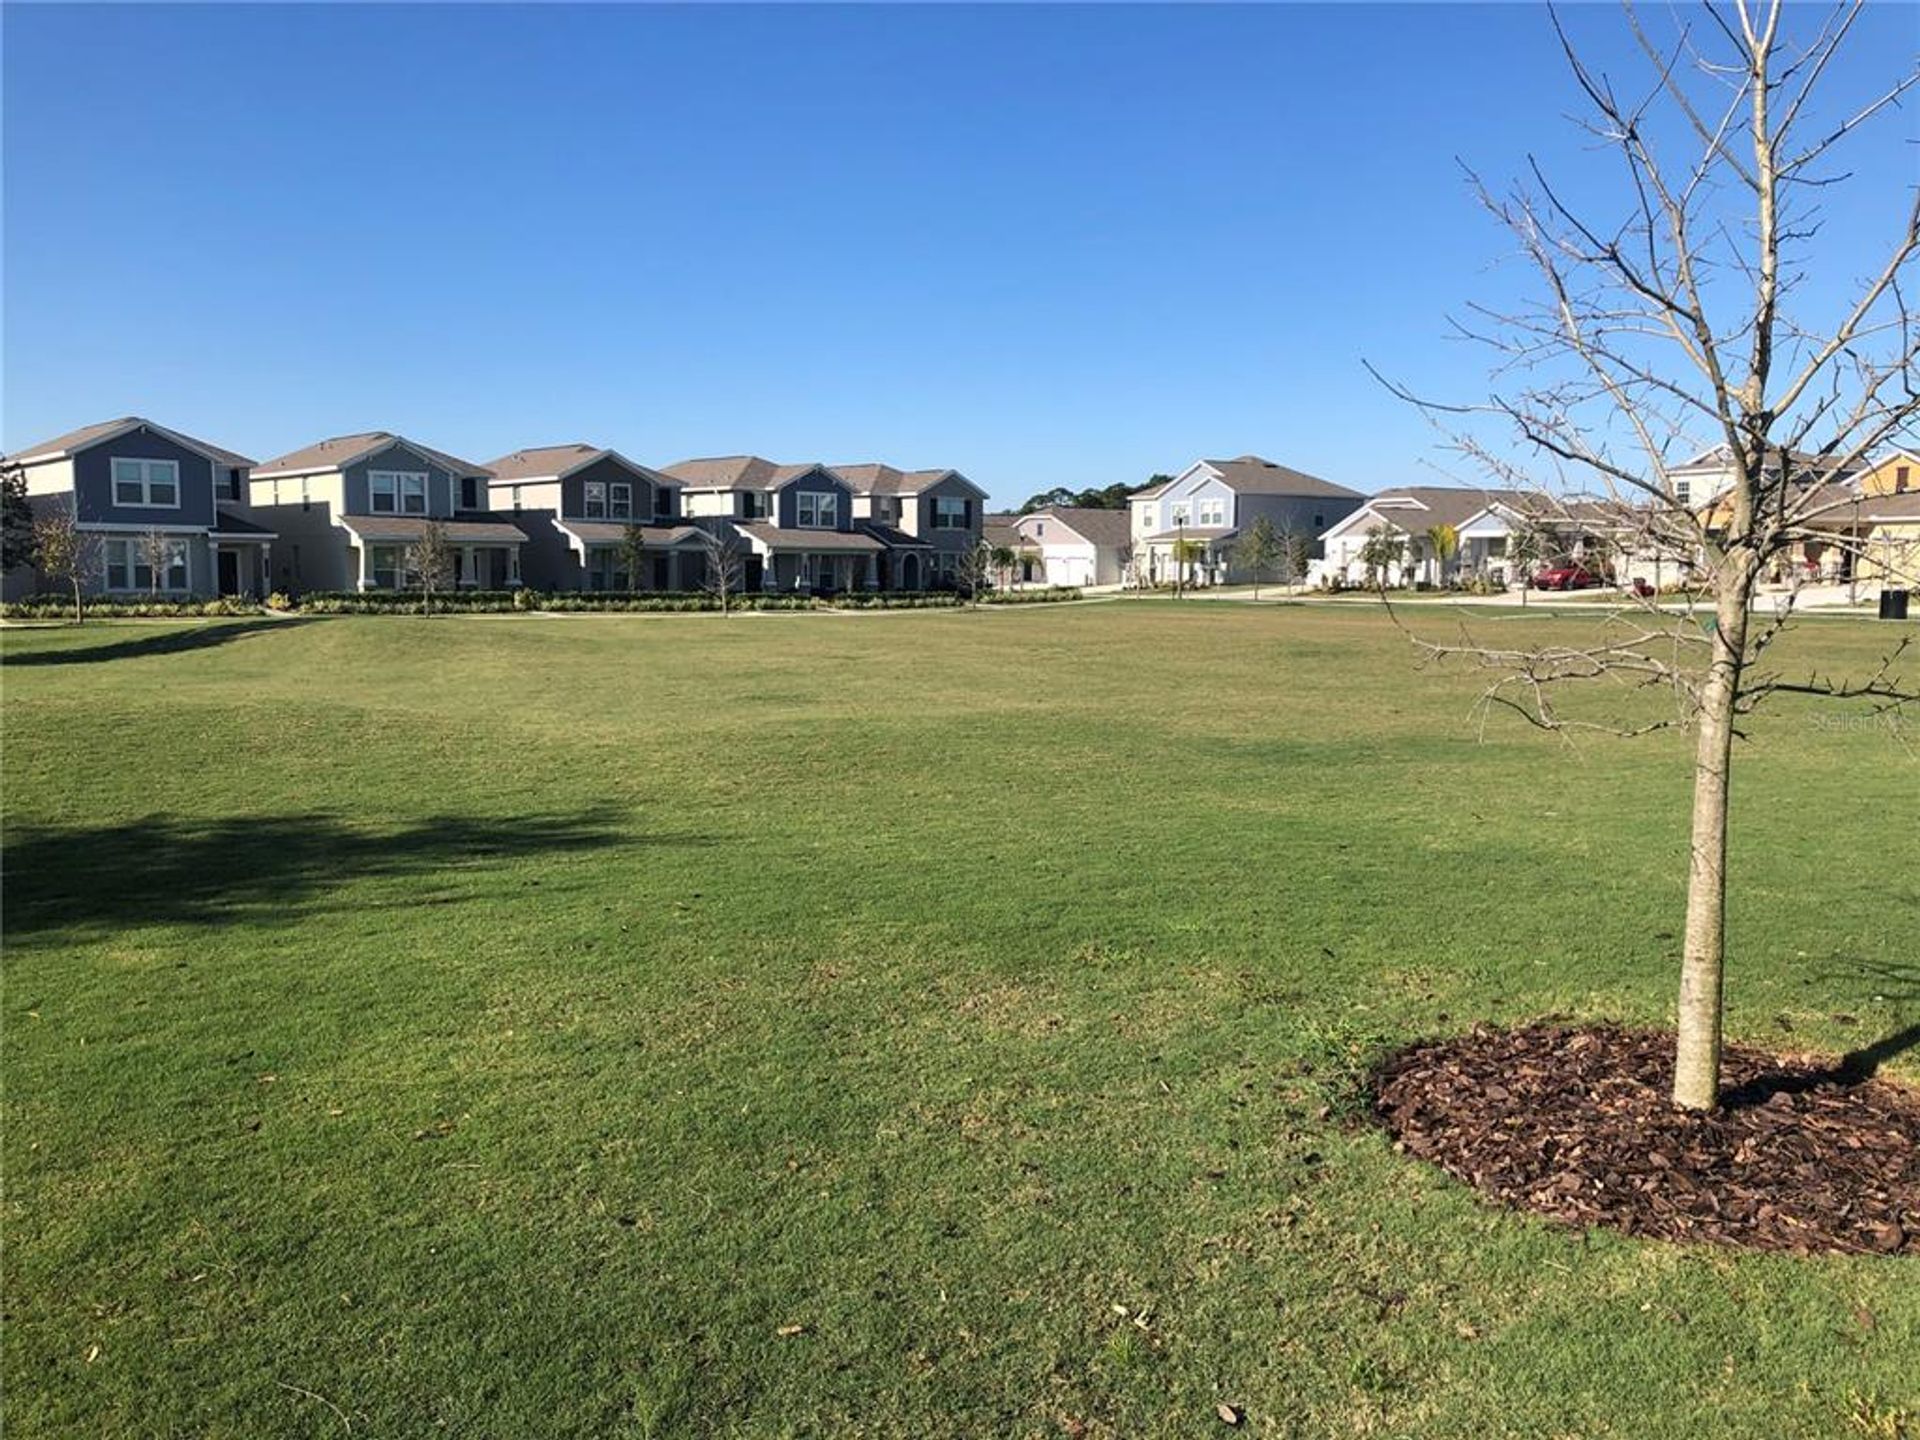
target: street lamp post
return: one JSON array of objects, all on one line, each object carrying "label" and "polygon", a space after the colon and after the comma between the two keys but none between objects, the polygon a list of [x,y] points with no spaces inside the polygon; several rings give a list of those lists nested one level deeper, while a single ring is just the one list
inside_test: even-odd
[{"label": "street lamp post", "polygon": [[1185,515],[1176,515],[1176,532],[1177,536],[1174,557],[1176,569],[1176,599],[1184,597],[1184,586],[1186,555],[1184,537]]}]

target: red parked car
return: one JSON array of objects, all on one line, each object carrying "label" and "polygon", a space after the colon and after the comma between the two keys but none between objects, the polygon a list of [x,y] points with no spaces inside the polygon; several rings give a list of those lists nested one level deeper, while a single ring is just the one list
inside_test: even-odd
[{"label": "red parked car", "polygon": [[1578,565],[1566,565],[1540,571],[1532,578],[1535,589],[1554,591],[1569,591],[1600,587],[1607,583],[1604,578]]}]

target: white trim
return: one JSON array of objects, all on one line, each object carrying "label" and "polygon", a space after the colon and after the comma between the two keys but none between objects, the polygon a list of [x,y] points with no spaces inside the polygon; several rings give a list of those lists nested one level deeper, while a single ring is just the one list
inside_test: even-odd
[{"label": "white trim", "polygon": [[[415,516],[428,519],[432,515],[431,498],[431,472],[369,469],[366,474],[368,493],[368,511],[369,515]],[[393,483],[394,509],[381,511],[375,503],[375,478],[390,479]],[[423,508],[417,511],[405,509],[405,503],[408,487],[401,482],[418,481]]]},{"label": "white trim", "polygon": [[[795,493],[794,529],[839,530],[839,505],[842,495],[838,490],[803,490]],[[810,498],[817,502],[811,507],[815,518],[811,520],[803,519],[801,505]],[[822,508],[829,509],[829,518],[821,519]],[[820,501],[830,502],[826,507],[821,506]]]},{"label": "white trim", "polygon": [[115,533],[122,532],[143,534],[156,529],[165,534],[206,537],[211,534],[209,527],[168,523],[109,522],[88,520],[76,521],[76,529],[85,532]]},{"label": "white trim", "polygon": [[[111,504],[116,508],[135,509],[178,510],[184,507],[179,461],[169,458],[117,455],[109,456],[108,478]],[[129,502],[121,498],[118,468],[123,463],[142,467],[139,485],[143,499]],[[154,483],[150,467],[165,466],[171,474],[170,484],[175,498],[171,503],[153,501],[151,496]]]}]

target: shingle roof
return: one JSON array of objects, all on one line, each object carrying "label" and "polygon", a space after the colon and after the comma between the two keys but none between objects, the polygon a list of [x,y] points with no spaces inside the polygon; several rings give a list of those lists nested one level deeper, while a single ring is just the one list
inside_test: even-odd
[{"label": "shingle roof", "polygon": [[454,475],[488,476],[488,469],[391,432],[376,431],[330,438],[288,453],[255,467],[254,478],[267,478],[277,474],[300,474],[342,469],[395,443],[407,445]]},{"label": "shingle roof", "polygon": [[1246,493],[1353,498],[1364,498],[1360,492],[1275,463],[1254,455],[1244,455],[1231,460],[1206,460],[1202,462],[1218,473],[1223,483],[1237,492]]},{"label": "shingle roof", "polygon": [[[552,520],[556,528],[579,537],[585,543],[595,545],[618,545],[624,542],[628,526],[622,522],[569,520]],[[701,540],[704,533],[699,527],[685,524],[665,525],[645,524],[637,527],[641,532],[644,545],[673,547]]]},{"label": "shingle roof", "polygon": [[950,468],[934,468],[910,471],[904,471],[882,463],[861,463],[828,467],[846,481],[856,493],[864,495],[885,495],[918,494],[950,477],[956,477],[969,484],[965,476]]},{"label": "shingle roof", "polygon": [[871,536],[890,549],[931,549],[931,542],[918,538],[896,528],[882,523],[868,520],[857,520],[853,522],[856,530]]},{"label": "shingle roof", "polygon": [[251,467],[255,461],[245,456],[137,416],[129,416],[82,427],[39,444],[27,447],[9,458],[15,462],[59,458],[139,426],[148,428],[205,453],[223,465],[242,468]]},{"label": "shingle roof", "polygon": [[[1342,529],[1350,529],[1358,515],[1369,515],[1371,524],[1382,521],[1408,531],[1419,532],[1440,524],[1457,526],[1491,505],[1500,504],[1517,511],[1532,512],[1539,497],[1530,497],[1517,490],[1430,486],[1412,486],[1390,489],[1372,497],[1353,515],[1344,518]],[[1416,502],[1396,506],[1394,500]]]},{"label": "shingle roof", "polygon": [[365,541],[414,541],[421,538],[430,524],[439,524],[450,541],[461,542],[523,543],[528,537],[504,516],[488,515],[461,520],[434,520],[420,516],[358,515],[349,514],[340,516],[340,524]]},{"label": "shingle roof", "polygon": [[499,481],[518,481],[555,478],[602,459],[610,457],[658,484],[679,485],[678,479],[633,461],[613,450],[578,442],[565,444],[526,448],[488,462],[485,467]]},{"label": "shingle roof", "polygon": [[1116,547],[1129,543],[1131,536],[1130,511],[1084,507],[1046,506],[1022,518],[1052,518],[1096,546]]},{"label": "shingle roof", "polygon": [[830,468],[818,463],[780,465],[758,456],[742,455],[686,460],[664,467],[664,474],[691,489],[752,490],[773,490],[793,479],[817,470],[835,474]]},{"label": "shingle roof", "polygon": [[785,551],[852,551],[873,552],[884,548],[881,541],[866,533],[781,527],[769,522],[736,522],[736,528],[760,541],[771,549]]}]

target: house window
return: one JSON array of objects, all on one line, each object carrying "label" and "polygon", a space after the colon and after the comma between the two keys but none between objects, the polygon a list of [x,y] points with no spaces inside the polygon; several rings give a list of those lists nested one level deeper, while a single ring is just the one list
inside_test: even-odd
[{"label": "house window", "polygon": [[304,476],[301,481],[301,507],[304,512],[308,512],[312,509],[308,481]]},{"label": "house window", "polygon": [[587,519],[607,519],[607,487],[605,483],[589,481],[584,483],[584,514]]},{"label": "house window", "polygon": [[245,500],[245,489],[242,470],[235,468],[227,470],[227,498],[236,502]]},{"label": "house window", "polygon": [[1313,527],[1317,531],[1324,528],[1324,518],[1322,514],[1316,513],[1313,517]]},{"label": "house window", "polygon": [[837,528],[838,494],[831,492],[802,491],[796,496],[796,524],[803,527],[818,528]]},{"label": "house window", "polygon": [[1690,503],[1690,480],[1677,478],[1672,481],[1674,498],[1678,503],[1684,505]]},{"label": "house window", "polygon": [[112,539],[105,543],[106,581],[108,590],[150,590],[185,591],[188,587],[188,555],[186,541],[167,540],[159,586],[154,585],[154,575],[144,539]]},{"label": "house window", "polygon": [[609,486],[609,513],[612,518],[626,519],[632,517],[631,484],[615,482]]},{"label": "house window", "polygon": [[668,486],[659,486],[654,488],[653,501],[653,512],[656,519],[669,519],[673,517],[673,503],[674,491]]},{"label": "house window", "polygon": [[1177,528],[1191,523],[1192,517],[1191,506],[1186,502],[1180,502],[1171,506],[1169,524]]},{"label": "house window", "polygon": [[461,478],[461,500],[462,508],[469,510],[476,510],[480,508],[478,492],[479,484],[477,477],[469,476]]},{"label": "house window", "polygon": [[1200,499],[1198,506],[1198,523],[1204,527],[1224,527],[1226,523],[1226,503],[1223,497]]},{"label": "house window", "polygon": [[750,491],[741,493],[741,517],[748,520],[766,518],[770,512],[770,497],[763,493]]},{"label": "house window", "polygon": [[521,488],[518,484],[511,487],[511,507],[514,513],[520,513],[522,509],[522,501]]},{"label": "house window", "polygon": [[394,545],[375,545],[370,550],[370,570],[372,582],[375,587],[385,589],[400,589],[409,579],[405,561],[405,547]]},{"label": "house window", "polygon": [[178,508],[180,503],[178,464],[172,460],[152,460],[115,457],[111,462],[114,502],[119,505],[159,508]]},{"label": "house window", "polygon": [[1906,465],[1896,466],[1895,477],[1895,493],[1905,493],[1909,486],[1910,467]]},{"label": "house window", "polygon": [[617,549],[610,547],[595,547],[589,551],[588,586],[593,591],[625,591],[631,589],[623,554]]},{"label": "house window", "polygon": [[428,474],[421,472],[368,471],[368,479],[371,511],[375,513],[424,514],[428,513],[427,496]]},{"label": "house window", "polygon": [[936,497],[932,523],[934,529],[968,529],[968,502],[965,498]]}]

